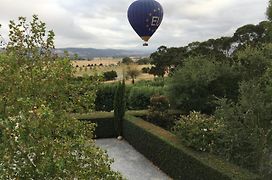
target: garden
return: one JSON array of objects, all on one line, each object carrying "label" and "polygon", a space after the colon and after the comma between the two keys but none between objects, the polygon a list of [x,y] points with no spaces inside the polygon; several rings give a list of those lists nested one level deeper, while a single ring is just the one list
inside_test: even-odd
[{"label": "garden", "polygon": [[[272,21],[264,21],[256,25],[246,25],[238,29],[232,37],[223,37],[202,42],[194,42],[179,48],[169,48],[162,46],[150,56],[152,68],[148,72],[157,77],[153,80],[142,80],[128,85],[125,81],[114,83],[100,83],[106,77],[95,75],[78,77],[68,57],[59,57],[54,52],[54,31],[46,31],[46,25],[35,16],[29,24],[25,18],[20,17],[17,22],[10,21],[9,42],[0,54],[0,81],[2,85],[0,89],[0,179],[89,179],[123,179],[122,175],[110,168],[112,161],[106,153],[94,144],[96,138],[111,138],[121,136],[135,148],[173,179],[272,179],[272,173],[272,43]],[[270,7],[266,14],[272,19]]]}]

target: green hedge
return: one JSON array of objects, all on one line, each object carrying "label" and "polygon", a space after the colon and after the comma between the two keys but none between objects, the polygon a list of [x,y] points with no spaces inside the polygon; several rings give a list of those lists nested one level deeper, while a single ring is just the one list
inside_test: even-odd
[{"label": "green hedge", "polygon": [[95,138],[110,138],[117,137],[117,135],[114,129],[114,117],[113,113],[109,112],[93,112],[95,113],[83,114],[73,114],[72,116],[82,121],[86,121],[97,124],[97,126],[94,133],[95,134]]},{"label": "green hedge", "polygon": [[155,164],[163,171],[173,178],[176,179],[210,180],[241,179],[259,179],[259,177],[247,171],[236,166],[226,162],[214,156],[204,153],[200,153],[190,150],[182,145],[176,136],[168,132],[139,118],[134,117],[130,115],[126,115],[124,119],[124,128],[123,133],[125,138],[131,145]]},{"label": "green hedge", "polygon": [[113,105],[114,95],[117,85],[116,83],[112,83],[108,84],[104,84],[100,85],[98,89],[96,94],[95,105],[95,110],[98,111],[112,111],[113,109]]}]

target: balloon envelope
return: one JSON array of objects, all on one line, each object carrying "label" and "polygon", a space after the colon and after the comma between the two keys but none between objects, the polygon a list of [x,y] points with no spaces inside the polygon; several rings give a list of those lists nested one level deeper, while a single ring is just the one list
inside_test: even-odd
[{"label": "balloon envelope", "polygon": [[160,25],[162,21],[163,17],[163,9],[161,5],[157,1],[153,0],[137,0],[131,4],[128,10],[128,19],[131,25],[135,31],[146,43],[155,32]]}]

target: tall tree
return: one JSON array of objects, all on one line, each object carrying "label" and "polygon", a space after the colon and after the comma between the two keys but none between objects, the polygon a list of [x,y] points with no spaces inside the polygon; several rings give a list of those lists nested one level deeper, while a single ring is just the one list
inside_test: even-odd
[{"label": "tall tree", "polygon": [[[105,153],[96,147],[92,139],[95,126],[94,124],[81,122],[76,119],[69,116],[65,108],[74,105],[67,100],[74,96],[70,96],[71,88],[71,79],[73,76],[73,71],[71,63],[68,59],[56,58],[52,52],[54,46],[53,33],[47,33],[46,28],[44,23],[39,21],[37,16],[33,16],[31,24],[27,23],[25,18],[19,18],[19,22],[14,21],[10,22],[10,40],[6,51],[0,54],[0,72],[1,70],[0,82],[5,85],[0,87],[0,179],[121,179],[120,175],[110,170],[110,161]],[[90,100],[94,99],[96,89],[93,89],[91,94],[86,94]],[[77,91],[83,87],[75,88]]]},{"label": "tall tree", "polygon": [[272,21],[272,0],[269,0],[267,9],[266,14],[269,20]]}]

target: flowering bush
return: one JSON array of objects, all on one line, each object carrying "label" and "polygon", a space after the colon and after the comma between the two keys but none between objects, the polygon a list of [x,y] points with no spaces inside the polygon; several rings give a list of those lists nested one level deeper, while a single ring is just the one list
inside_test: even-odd
[{"label": "flowering bush", "polygon": [[198,112],[191,112],[189,115],[180,117],[179,122],[178,120],[173,128],[173,132],[180,137],[181,141],[187,146],[191,147],[196,150],[198,151],[209,152],[216,152],[218,149],[218,145],[222,136],[222,132],[224,125],[220,121],[216,119],[212,116],[208,116],[200,113]]}]

